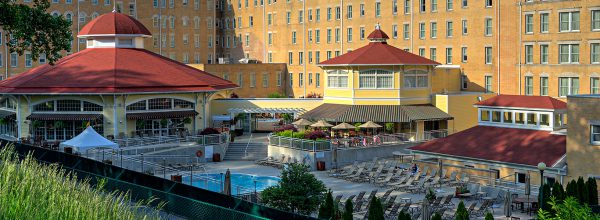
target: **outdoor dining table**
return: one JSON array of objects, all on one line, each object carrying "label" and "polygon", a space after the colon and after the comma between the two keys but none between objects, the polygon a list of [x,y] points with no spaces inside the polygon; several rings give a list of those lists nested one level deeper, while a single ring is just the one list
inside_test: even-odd
[{"label": "outdoor dining table", "polygon": [[418,211],[421,206],[420,204],[411,204],[409,207],[409,211],[414,214],[417,210]]},{"label": "outdoor dining table", "polygon": [[529,207],[531,207],[531,204],[539,202],[537,197],[532,197],[528,198],[520,197],[521,198],[516,198],[512,201],[519,204],[521,204],[521,210],[523,214],[525,211],[525,204],[529,204]]},{"label": "outdoor dining table", "polygon": [[407,198],[400,198],[400,202],[402,203],[406,203],[411,202],[411,198],[405,197]]}]

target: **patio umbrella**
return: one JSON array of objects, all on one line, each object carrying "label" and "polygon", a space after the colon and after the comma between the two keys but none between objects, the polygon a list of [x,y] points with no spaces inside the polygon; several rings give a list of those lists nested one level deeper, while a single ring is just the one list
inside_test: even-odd
[{"label": "patio umbrella", "polygon": [[355,129],[356,127],[347,123],[344,122],[344,123],[339,124],[331,128],[334,129],[342,130],[349,129]]},{"label": "patio umbrella", "polygon": [[292,123],[293,125],[302,126],[308,126],[314,124],[314,122],[304,119],[299,119],[301,120],[298,120]]},{"label": "patio umbrella", "polygon": [[225,174],[224,188],[224,192],[223,193],[227,195],[231,195],[231,173],[229,169],[228,168]]},{"label": "patio umbrella", "polygon": [[425,200],[423,200],[421,211],[421,220],[430,220],[431,218],[431,212],[429,206],[430,206],[429,201]]},{"label": "patio umbrella", "polygon": [[511,217],[512,213],[511,202],[512,204],[510,191],[507,191],[505,196],[504,207],[504,214],[507,218]]},{"label": "patio umbrella", "polygon": [[527,176],[526,174],[525,185],[525,195],[529,196],[531,193],[531,186],[529,173]]},{"label": "patio umbrella", "polygon": [[371,121],[369,121],[359,126],[361,128],[373,128],[374,133],[375,131],[375,129],[379,128],[383,127],[382,126]]},{"label": "patio umbrella", "polygon": [[311,125],[309,126],[314,127],[332,127],[334,126],[328,123],[323,120],[319,120],[318,122]]},{"label": "patio umbrella", "polygon": [[439,171],[438,173],[441,180],[443,178],[442,174],[443,174],[442,170],[443,166],[443,161],[440,159],[438,159],[438,163]]}]

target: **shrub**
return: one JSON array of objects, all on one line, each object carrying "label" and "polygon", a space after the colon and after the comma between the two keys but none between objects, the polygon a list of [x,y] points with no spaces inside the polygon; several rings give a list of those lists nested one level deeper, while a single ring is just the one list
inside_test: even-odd
[{"label": "shrub", "polygon": [[371,200],[369,204],[368,215],[368,220],[384,220],[384,212],[383,207],[380,201],[377,197],[374,196]]},{"label": "shrub", "polygon": [[296,132],[298,131],[296,127],[294,125],[288,124],[289,125],[285,125],[277,128],[273,131],[278,132],[286,131],[288,130]]},{"label": "shrub", "polygon": [[543,184],[542,187],[539,188],[538,199],[538,200],[542,199],[542,194],[543,196],[543,204],[541,204],[540,209],[545,209],[549,208],[549,204],[551,196],[552,196],[551,193],[550,187],[551,188],[549,184]]},{"label": "shrub", "polygon": [[434,213],[431,218],[431,220],[442,220],[442,216],[438,213]]},{"label": "shrub", "polygon": [[567,219],[578,220],[599,219],[600,217],[592,212],[592,210],[588,206],[582,205],[578,202],[576,198],[572,197],[568,197],[562,202],[558,202],[553,197],[549,203],[552,213],[546,210],[541,210],[537,213],[538,219],[543,220],[563,220]]},{"label": "shrub", "polygon": [[458,206],[458,208],[455,215],[455,220],[469,220],[469,214],[463,202],[464,201],[461,201]]},{"label": "shrub", "polygon": [[217,129],[213,128],[208,127],[210,128],[205,128],[204,130],[200,132],[200,135],[205,135],[220,134],[220,133]]},{"label": "shrub", "polygon": [[230,96],[230,98],[239,98],[239,97],[236,93],[232,93]]},{"label": "shrub", "polygon": [[587,191],[588,191],[585,183],[583,177],[579,177],[577,181],[578,197],[579,200],[581,204],[587,204],[589,196]]},{"label": "shrub", "polygon": [[[489,212],[485,215],[485,219],[483,220],[494,220],[494,218],[492,214],[493,213],[489,213]],[[439,219],[441,220],[441,218]]]},{"label": "shrub", "polygon": [[266,96],[269,98],[287,98],[286,96],[277,92],[269,94]]},{"label": "shrub", "polygon": [[552,187],[552,196],[556,198],[557,201],[561,201],[564,200],[565,196],[565,192],[562,185],[558,182],[554,182],[553,186]]},{"label": "shrub", "polygon": [[362,124],[360,123],[358,123],[358,122],[354,124],[355,128],[355,131],[358,132],[360,131],[360,127],[358,127]]},{"label": "shrub", "polygon": [[294,132],[292,137],[295,138],[300,139],[304,139],[305,137],[305,133],[303,132]]},{"label": "shrub", "polygon": [[577,184],[575,180],[571,180],[567,185],[566,190],[566,197],[572,197],[578,200],[579,201],[578,197],[578,193]]},{"label": "shrub", "polygon": [[310,171],[309,166],[301,164],[292,163],[285,167],[284,168],[281,173],[281,180],[277,185],[266,188],[261,194],[262,201],[267,205],[272,207],[286,211],[294,212],[307,215],[317,210],[326,193],[326,189],[324,183],[316,178]]},{"label": "shrub", "polygon": [[325,200],[321,205],[319,209],[318,218],[321,219],[330,219],[334,217],[335,215],[335,210],[334,203],[331,191],[329,190],[326,195]]},{"label": "shrub", "polygon": [[411,220],[411,217],[409,213],[405,213],[404,211],[401,211],[398,216],[398,220]]},{"label": "shrub", "polygon": [[385,129],[388,133],[392,133],[394,129],[394,123],[385,123]]},{"label": "shrub", "polygon": [[589,200],[588,198],[589,205],[598,205],[598,195],[597,184],[595,178],[589,177],[587,182],[586,185],[588,190]]},{"label": "shrub", "polygon": [[353,220],[353,204],[351,199],[347,199],[345,203],[344,212],[342,216],[342,219],[345,220]]},{"label": "shrub", "polygon": [[313,131],[305,133],[305,138],[313,140],[320,139],[322,139],[328,136],[327,135],[325,132],[321,131]]}]

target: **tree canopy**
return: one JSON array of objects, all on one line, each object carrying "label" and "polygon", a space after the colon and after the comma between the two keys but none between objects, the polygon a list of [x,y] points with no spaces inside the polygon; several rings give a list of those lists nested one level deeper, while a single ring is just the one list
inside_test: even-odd
[{"label": "tree canopy", "polygon": [[27,4],[17,3],[11,0],[0,0],[0,27],[6,32],[7,40],[5,41],[11,53],[15,52],[21,55],[27,51],[31,53],[33,59],[37,59],[40,54],[45,54],[47,61],[52,64],[63,56],[59,53],[64,50],[70,50],[70,41],[72,40],[71,23],[60,16],[55,17],[51,15],[46,11],[50,6],[49,0],[33,0],[31,4]]}]

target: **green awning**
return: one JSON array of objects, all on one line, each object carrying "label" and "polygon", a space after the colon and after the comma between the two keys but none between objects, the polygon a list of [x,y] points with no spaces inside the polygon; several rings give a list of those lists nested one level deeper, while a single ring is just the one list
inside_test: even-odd
[{"label": "green awning", "polygon": [[309,111],[300,116],[300,118],[308,119],[313,121],[322,120],[340,122],[364,122],[368,121],[381,122],[405,122],[429,120],[453,120],[452,116],[431,105],[354,105],[332,104],[325,103]]}]

